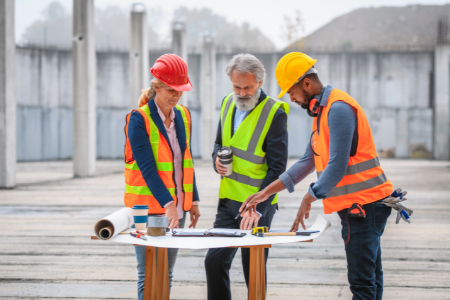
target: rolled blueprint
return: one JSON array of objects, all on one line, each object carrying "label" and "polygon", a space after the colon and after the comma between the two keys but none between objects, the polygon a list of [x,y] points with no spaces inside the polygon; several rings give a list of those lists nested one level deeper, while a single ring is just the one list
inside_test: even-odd
[{"label": "rolled blueprint", "polygon": [[95,235],[100,239],[106,240],[111,238],[117,235],[124,230],[130,227],[134,224],[133,212],[131,208],[125,207],[115,212],[96,222],[94,229]]}]

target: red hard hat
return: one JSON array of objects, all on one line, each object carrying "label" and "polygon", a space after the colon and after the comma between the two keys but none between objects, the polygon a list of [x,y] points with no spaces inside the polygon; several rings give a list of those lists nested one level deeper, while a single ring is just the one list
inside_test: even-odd
[{"label": "red hard hat", "polygon": [[158,58],[153,66],[150,71],[153,76],[177,91],[189,91],[192,89],[192,85],[189,79],[188,74],[188,70],[186,62],[180,57],[174,54],[165,54]]}]

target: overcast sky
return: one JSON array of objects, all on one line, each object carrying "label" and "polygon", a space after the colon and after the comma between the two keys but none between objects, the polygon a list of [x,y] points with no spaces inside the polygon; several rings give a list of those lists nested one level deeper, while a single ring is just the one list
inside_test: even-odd
[{"label": "overcast sky", "polygon": [[[146,1],[142,0],[136,1],[128,0],[94,0],[95,5],[102,8],[112,5],[116,5],[128,10],[132,3],[139,2],[143,3],[148,7],[155,5],[161,7],[168,19],[171,19],[173,10],[181,5],[191,8],[209,7],[216,13],[226,16],[228,20],[240,23],[245,21],[258,28],[269,38],[273,41],[278,49],[285,48],[285,43],[281,37],[281,28],[284,23],[284,15],[294,16],[294,12],[299,9],[302,13],[305,21],[305,35],[309,34],[339,16],[361,7],[398,6],[403,6],[412,4],[439,5],[450,3],[450,1],[430,0],[413,1],[409,0],[293,0],[191,0]],[[19,40],[26,27],[41,17],[40,13],[52,0],[16,0],[16,40]],[[70,12],[73,0],[59,0]],[[161,24],[162,35],[168,34],[169,24]]]}]

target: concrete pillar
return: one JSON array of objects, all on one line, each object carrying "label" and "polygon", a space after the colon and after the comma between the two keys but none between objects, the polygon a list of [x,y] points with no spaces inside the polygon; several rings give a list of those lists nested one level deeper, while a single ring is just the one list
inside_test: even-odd
[{"label": "concrete pillar", "polygon": [[[188,63],[187,40],[185,28],[185,23],[177,21],[173,23],[172,34],[172,53],[177,55],[181,57],[186,63]],[[178,103],[187,106],[188,102],[188,98],[185,92]]]},{"label": "concrete pillar", "polygon": [[149,55],[148,44],[147,23],[145,7],[143,4],[139,4],[135,3],[132,7],[130,18],[130,55],[129,59],[130,77],[130,110],[138,108],[138,100],[141,94],[141,90],[149,87]]},{"label": "concrete pillar", "polygon": [[216,110],[215,88],[216,76],[216,52],[213,38],[209,35],[205,35],[203,42],[201,64],[201,83],[202,87],[201,106],[201,121],[202,119],[201,128],[201,156],[203,160],[207,160],[211,159],[211,154],[213,150],[214,143],[217,125],[215,120]]},{"label": "concrete pillar", "polygon": [[266,79],[264,83],[262,88],[267,91],[269,96],[278,99],[278,95],[281,90],[279,88],[275,74],[276,67],[278,63],[279,59],[279,52],[275,52],[271,54],[271,72],[266,73],[266,78],[268,77],[269,80]]},{"label": "concrete pillar", "polygon": [[435,97],[434,102],[434,158],[436,159],[449,160],[449,136],[450,132],[449,128],[450,124],[450,70],[449,66],[450,62],[450,50],[449,25],[448,19],[441,19],[439,23],[438,45],[436,46],[435,53],[435,64],[434,68],[435,88],[434,93]]},{"label": "concrete pillar", "polygon": [[95,175],[96,171],[96,67],[94,9],[94,5],[93,0],[73,0],[73,40],[72,49],[73,71],[73,151],[74,177],[85,177]]},{"label": "concrete pillar", "polygon": [[15,14],[14,9],[14,0],[2,0],[0,3],[0,188],[12,188],[15,184],[16,162],[16,90],[15,81],[16,71],[14,19]]},{"label": "concrete pillar", "polygon": [[401,109],[397,111],[396,124],[396,131],[395,150],[395,154],[396,158],[409,158],[409,114],[407,109]]}]

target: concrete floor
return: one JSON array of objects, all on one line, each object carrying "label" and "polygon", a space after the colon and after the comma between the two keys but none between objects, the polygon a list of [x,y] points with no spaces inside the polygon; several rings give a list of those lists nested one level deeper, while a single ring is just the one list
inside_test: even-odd
[{"label": "concrete floor", "polygon": [[[0,191],[0,299],[135,299],[137,274],[134,250],[131,246],[89,239],[95,221],[123,207],[123,161],[98,161],[98,172],[101,176],[83,179],[71,179],[71,162],[50,162],[20,163],[18,167],[18,188]],[[414,210],[411,224],[403,223],[395,225],[395,215],[390,217],[382,241],[383,261],[385,277],[385,299],[450,299],[450,219],[447,215],[450,211],[450,161],[382,160],[382,165],[395,187],[401,187],[409,191],[407,205]],[[340,223],[336,213],[325,217],[333,224],[329,230],[312,243],[286,244],[275,246],[271,249],[268,267],[268,299],[351,299],[346,276],[346,262],[343,242],[340,237]],[[205,276],[203,262],[206,250],[180,250],[175,272],[174,284],[171,299],[206,299]],[[201,218],[197,227],[211,228],[215,214],[219,181],[209,162],[196,161],[195,167],[201,199]],[[284,192],[280,194],[280,209],[275,216],[273,228],[289,228],[309,183],[315,181],[315,175],[311,175],[291,194]],[[234,299],[247,299],[239,252],[231,269],[232,286]],[[311,224],[316,215],[322,213],[321,202],[313,204]]]}]

